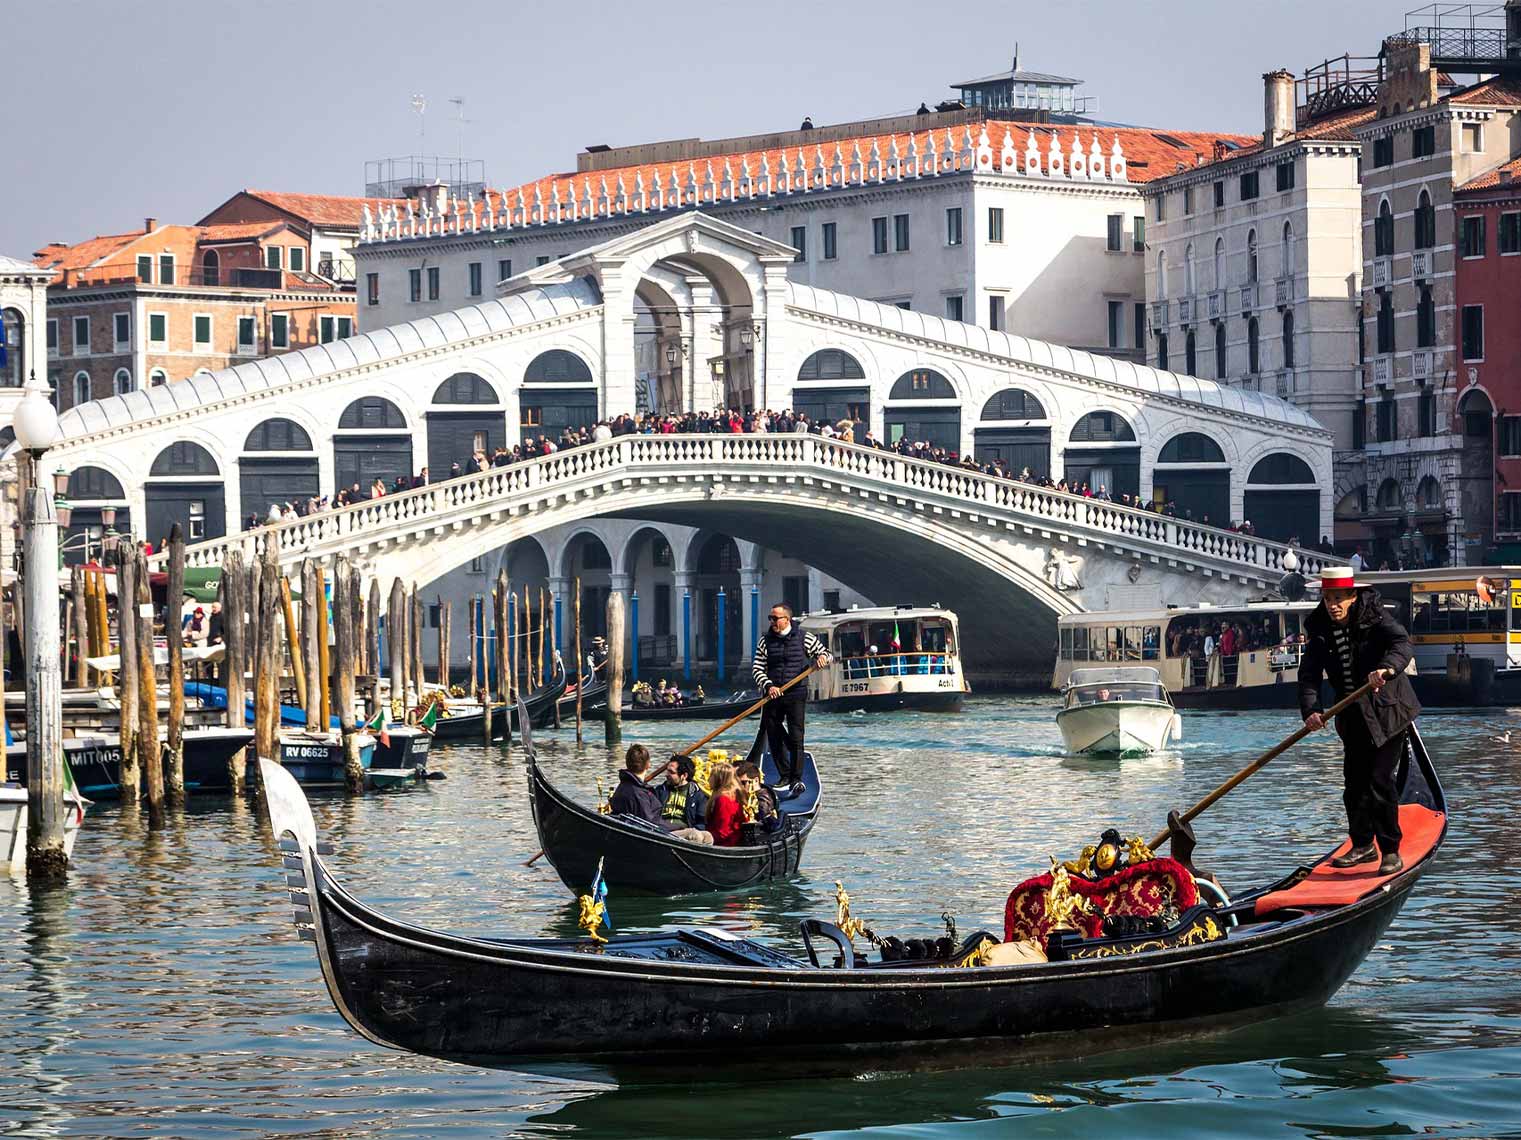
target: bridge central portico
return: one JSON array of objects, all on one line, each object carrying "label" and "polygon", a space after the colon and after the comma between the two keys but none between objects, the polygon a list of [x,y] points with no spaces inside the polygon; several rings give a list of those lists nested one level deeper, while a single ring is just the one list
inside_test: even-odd
[{"label": "bridge central portico", "polygon": [[[270,542],[282,564],[347,554],[368,575],[429,582],[486,551],[579,520],[610,515],[722,528],[740,538],[797,555],[878,598],[912,596],[940,602],[962,612],[986,650],[1017,645],[1041,655],[1055,633],[1055,615],[1135,601],[1234,600],[1245,590],[1266,590],[1281,577],[1287,547],[1146,512],[807,434],[626,436],[296,521],[192,546],[186,554],[190,565],[215,566],[234,545],[248,557]],[[1299,552],[1310,572],[1318,565],[1317,555]],[[613,587],[628,590],[628,576],[620,574]]]}]

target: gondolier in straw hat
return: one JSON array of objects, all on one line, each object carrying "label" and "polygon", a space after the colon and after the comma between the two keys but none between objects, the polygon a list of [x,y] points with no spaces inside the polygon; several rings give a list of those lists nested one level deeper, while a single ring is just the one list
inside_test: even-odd
[{"label": "gondolier in straw hat", "polygon": [[1328,681],[1340,699],[1367,683],[1374,688],[1335,718],[1344,751],[1344,798],[1352,849],[1331,861],[1339,869],[1377,862],[1379,874],[1393,874],[1404,867],[1399,852],[1401,833],[1395,777],[1408,732],[1420,708],[1405,672],[1414,654],[1407,631],[1384,611],[1377,591],[1356,580],[1352,567],[1333,567],[1322,570],[1320,604],[1305,620],[1306,641],[1299,671],[1299,697],[1302,716],[1309,727],[1318,730],[1325,724],[1320,696],[1322,679]]},{"label": "gondolier in straw hat", "polygon": [[792,786],[800,781],[803,761],[806,684],[800,683],[782,695],[780,688],[807,670],[811,663],[821,667],[829,661],[824,645],[816,636],[798,628],[792,621],[793,613],[789,606],[780,603],[771,607],[768,628],[757,643],[752,663],[752,673],[755,684],[769,699],[762,711],[762,725],[781,785]]}]

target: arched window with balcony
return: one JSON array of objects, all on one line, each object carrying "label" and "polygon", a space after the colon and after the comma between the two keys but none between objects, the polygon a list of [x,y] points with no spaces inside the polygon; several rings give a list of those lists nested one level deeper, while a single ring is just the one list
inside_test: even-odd
[{"label": "arched window with balcony", "polygon": [[1295,324],[1293,310],[1286,310],[1283,314],[1282,341],[1283,365],[1285,369],[1293,369],[1295,365]]},{"label": "arched window with balcony", "polygon": [[1248,354],[1248,373],[1255,375],[1260,371],[1260,337],[1258,320],[1255,316],[1249,318],[1247,324]]},{"label": "arched window with balcony", "polygon": [[1158,333],[1156,337],[1157,345],[1157,368],[1166,371],[1169,367],[1168,338],[1166,333]]},{"label": "arched window with balcony", "polygon": [[1185,351],[1185,370],[1188,375],[1197,375],[1197,355],[1196,336],[1193,329],[1189,329],[1186,334]]},{"label": "arched window with balcony", "polygon": [[1225,243],[1223,237],[1217,237],[1214,248],[1212,272],[1212,288],[1217,291],[1225,288]]},{"label": "arched window with balcony", "polygon": [[88,402],[92,399],[90,373],[82,370],[75,373],[73,378],[72,403],[74,407]]},{"label": "arched window with balcony", "polygon": [[114,394],[120,396],[125,395],[134,390],[132,375],[129,369],[123,367],[116,370],[113,379]]},{"label": "arched window with balcony", "polygon": [[1186,245],[1184,270],[1185,274],[1184,285],[1185,295],[1190,296],[1196,295],[1197,289],[1195,254],[1193,242]]},{"label": "arched window with balcony", "polygon": [[1436,339],[1436,311],[1432,289],[1428,286],[1421,286],[1417,305],[1417,347],[1425,348],[1434,346]]},{"label": "arched window with balcony", "polygon": [[1283,226],[1282,237],[1282,276],[1292,278],[1296,271],[1296,243],[1292,223],[1286,221]]},{"label": "arched window with balcony", "polygon": [[1216,380],[1224,382],[1227,378],[1227,337],[1226,324],[1223,320],[1215,324],[1215,362]]},{"label": "arched window with balcony", "polygon": [[1436,226],[1434,206],[1429,192],[1423,189],[1420,193],[1414,215],[1414,246],[1418,249],[1430,249],[1436,245]]},{"label": "arched window with balcony", "polygon": [[208,286],[219,286],[220,266],[219,254],[214,250],[208,249],[203,252],[201,270],[202,284]]},{"label": "arched window with balcony", "polygon": [[1380,205],[1374,226],[1375,256],[1379,257],[1392,256],[1394,251],[1394,221],[1392,208],[1388,200],[1384,199]]},{"label": "arched window with balcony", "polygon": [[1156,285],[1158,298],[1166,300],[1168,296],[1168,267],[1166,250],[1159,250],[1157,257],[1157,278]]},{"label": "arched window with balcony", "polygon": [[1258,249],[1257,234],[1255,228],[1248,231],[1247,242],[1247,263],[1246,267],[1248,284],[1254,284],[1259,280]]}]

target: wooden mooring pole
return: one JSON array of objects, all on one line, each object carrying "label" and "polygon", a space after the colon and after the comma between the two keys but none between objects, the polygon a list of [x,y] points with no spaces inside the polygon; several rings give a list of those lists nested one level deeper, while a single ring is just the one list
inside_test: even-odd
[{"label": "wooden mooring pole", "polygon": [[120,667],[116,692],[120,711],[120,745],[122,754],[119,796],[123,803],[135,803],[139,800],[141,773],[139,759],[139,665],[137,651],[136,561],[134,548],[124,544],[116,552],[118,652]]},{"label": "wooden mooring pole", "polygon": [[583,691],[586,679],[582,646],[581,627],[581,581],[578,575],[574,581],[573,609],[575,657],[577,670],[575,713],[575,722],[576,740],[578,745],[583,744]]},{"label": "wooden mooring pole", "polygon": [[137,645],[139,657],[139,753],[142,762],[149,808],[149,831],[162,829],[164,825],[163,807],[165,798],[163,751],[158,735],[158,710],[154,643],[153,612],[147,557],[138,547],[135,551],[136,595],[138,600]]},{"label": "wooden mooring pole", "polygon": [[167,751],[167,799],[172,806],[182,806],[185,801],[184,766],[184,724],[185,712],[182,616],[185,575],[185,545],[180,524],[176,522],[171,529],[168,556],[168,574],[165,628],[168,657],[167,672],[168,700]]},{"label": "wooden mooring pole", "polygon": [[[247,618],[249,605],[248,576],[241,550],[233,546],[225,555],[219,589],[222,608],[224,654],[221,675],[226,696],[225,725],[231,728],[244,728],[247,724],[244,664],[246,653],[245,643],[248,635]],[[230,786],[235,794],[242,794],[247,767],[247,748],[237,751],[228,761]]]},{"label": "wooden mooring pole", "polygon": [[623,598],[619,590],[611,590],[608,596],[606,607],[607,638],[609,651],[606,663],[608,687],[608,711],[605,720],[605,741],[608,746],[616,746],[621,740],[621,700],[623,680],[625,633]]},{"label": "wooden mooring pole", "polygon": [[254,744],[256,756],[282,763],[279,736],[279,689],[281,631],[279,627],[279,614],[282,603],[281,576],[274,549],[274,543],[271,539],[255,565],[258,569],[257,584],[254,686]]}]

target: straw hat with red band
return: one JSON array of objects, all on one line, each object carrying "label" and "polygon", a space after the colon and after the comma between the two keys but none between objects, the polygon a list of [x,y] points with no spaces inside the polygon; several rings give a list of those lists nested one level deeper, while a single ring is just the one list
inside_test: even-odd
[{"label": "straw hat with red band", "polygon": [[1322,591],[1329,589],[1353,589],[1366,584],[1355,580],[1355,570],[1349,566],[1322,568],[1320,585]]}]

